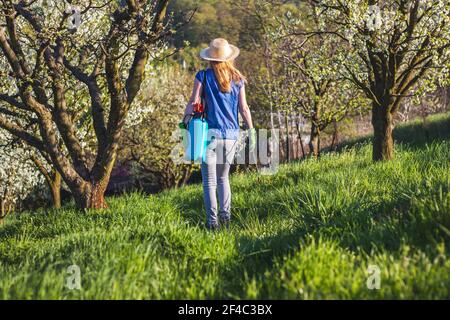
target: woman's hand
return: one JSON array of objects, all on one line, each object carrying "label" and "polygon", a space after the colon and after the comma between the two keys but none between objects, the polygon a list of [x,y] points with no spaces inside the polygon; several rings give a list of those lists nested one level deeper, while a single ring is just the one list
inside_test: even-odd
[{"label": "woman's hand", "polygon": [[202,85],[202,83],[196,79],[195,78],[194,87],[191,96],[185,110],[184,117],[186,117],[188,115],[192,115],[194,112],[194,105],[201,102],[200,94]]}]

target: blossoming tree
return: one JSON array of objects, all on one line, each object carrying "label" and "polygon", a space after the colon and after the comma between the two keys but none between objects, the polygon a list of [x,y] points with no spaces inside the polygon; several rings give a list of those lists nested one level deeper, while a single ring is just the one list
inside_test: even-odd
[{"label": "blossoming tree", "polygon": [[291,111],[298,111],[305,119],[309,120],[311,126],[309,144],[310,154],[318,156],[320,149],[320,135],[330,124],[338,122],[350,114],[366,107],[367,101],[358,91],[352,83],[342,76],[340,69],[341,65],[339,47],[345,45],[345,40],[334,36],[325,25],[322,32],[315,32],[320,22],[314,4],[308,3],[302,3],[297,6],[285,6],[281,0],[284,11],[271,22],[266,28],[271,40],[273,48],[271,54],[278,63],[279,71],[275,81],[284,82],[280,96],[281,105],[288,105]]},{"label": "blossoming tree", "polygon": [[[140,89],[144,76],[145,66],[152,54],[162,46],[164,37],[171,32],[164,22],[168,0],[149,1],[145,0],[108,1],[104,0],[82,0],[69,2],[49,0],[5,0],[1,2],[0,25],[0,64],[8,64],[8,70],[1,76],[0,113],[0,127],[39,151],[43,157],[51,161],[74,196],[77,206],[82,209],[107,207],[104,195],[117,154],[118,144],[128,111]],[[86,143],[84,133],[77,130],[80,121],[88,121],[93,129],[92,134],[96,139],[95,151],[91,157],[86,152]],[[90,103],[84,104],[76,100],[76,93],[84,92]]]},{"label": "blossoming tree", "polygon": [[42,177],[36,169],[30,159],[32,151],[20,142],[14,141],[13,137],[3,130],[0,130],[0,221],[9,213],[14,210],[17,205],[28,196],[37,187],[42,184]]},{"label": "blossoming tree", "polygon": [[178,187],[186,183],[195,168],[191,165],[176,162],[177,158],[172,159],[172,151],[179,146],[179,140],[177,136],[178,124],[183,115],[192,90],[193,76],[176,64],[163,64],[146,67],[146,73],[157,73],[158,77],[148,77],[144,82],[145,90],[141,90],[136,99],[136,106],[131,110],[125,127],[121,145],[122,145],[121,159],[130,161],[133,165],[134,176],[139,179],[141,187],[147,184],[157,184],[158,188]]},{"label": "blossoming tree", "polygon": [[443,0],[349,0],[345,1],[333,0],[313,0],[322,25],[317,29],[318,33],[322,32],[324,27],[331,28],[332,34],[347,41],[347,45],[341,47],[342,67],[344,76],[358,86],[372,102],[372,123],[374,131],[373,160],[390,160],[394,154],[394,147],[392,134],[393,120],[404,98],[416,94],[424,92],[424,88],[435,82],[449,82],[450,42],[450,2]]}]

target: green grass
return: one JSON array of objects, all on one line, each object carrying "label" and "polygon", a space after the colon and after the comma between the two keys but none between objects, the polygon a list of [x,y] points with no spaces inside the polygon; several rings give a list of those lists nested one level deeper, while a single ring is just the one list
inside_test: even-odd
[{"label": "green grass", "polygon": [[[212,234],[203,229],[204,214],[201,185],[194,185],[153,196],[135,194],[109,199],[110,209],[99,212],[80,213],[69,207],[59,211],[41,211],[12,216],[0,227],[0,298],[74,299],[247,298],[340,299],[367,298],[371,299],[450,298],[450,115],[433,117],[424,129],[419,121],[396,129],[396,159],[387,163],[372,163],[370,142],[362,140],[336,154],[325,154],[320,161],[308,160],[281,166],[277,175],[263,176],[256,173],[234,175],[232,179],[234,220],[230,230]],[[81,268],[81,290],[70,290],[65,287],[68,266],[74,264]],[[380,268],[381,283],[379,290],[369,290],[366,285],[369,264]]]}]

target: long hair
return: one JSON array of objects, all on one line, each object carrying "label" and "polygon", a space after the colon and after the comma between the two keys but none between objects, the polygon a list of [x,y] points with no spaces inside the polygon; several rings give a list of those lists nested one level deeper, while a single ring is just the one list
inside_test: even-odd
[{"label": "long hair", "polygon": [[215,76],[219,84],[220,92],[227,93],[231,91],[231,83],[233,80],[236,84],[241,81],[246,81],[245,77],[241,73],[233,64],[233,62],[229,61],[219,62],[215,61],[211,61],[211,66],[215,74]]}]

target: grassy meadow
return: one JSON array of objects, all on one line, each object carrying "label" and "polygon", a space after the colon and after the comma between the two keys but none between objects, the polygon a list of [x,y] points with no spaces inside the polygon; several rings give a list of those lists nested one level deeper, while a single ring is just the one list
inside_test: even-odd
[{"label": "grassy meadow", "polygon": [[[450,298],[450,114],[431,117],[424,125],[418,121],[396,128],[396,159],[386,163],[372,163],[370,141],[362,139],[348,144],[337,153],[325,153],[318,162],[311,159],[280,166],[277,175],[265,176],[255,173],[237,174],[232,177],[233,201],[233,221],[230,229],[211,234],[204,227],[204,213],[201,185],[193,185],[150,196],[134,194],[108,199],[109,209],[96,212],[79,213],[70,205],[59,211],[43,210],[9,216],[0,228],[0,299],[212,299],[244,298],[293,299],[424,299]],[[67,267],[78,264],[81,271],[81,290],[66,288]],[[371,290],[367,288],[368,266],[376,266],[380,271],[380,288]]]}]

